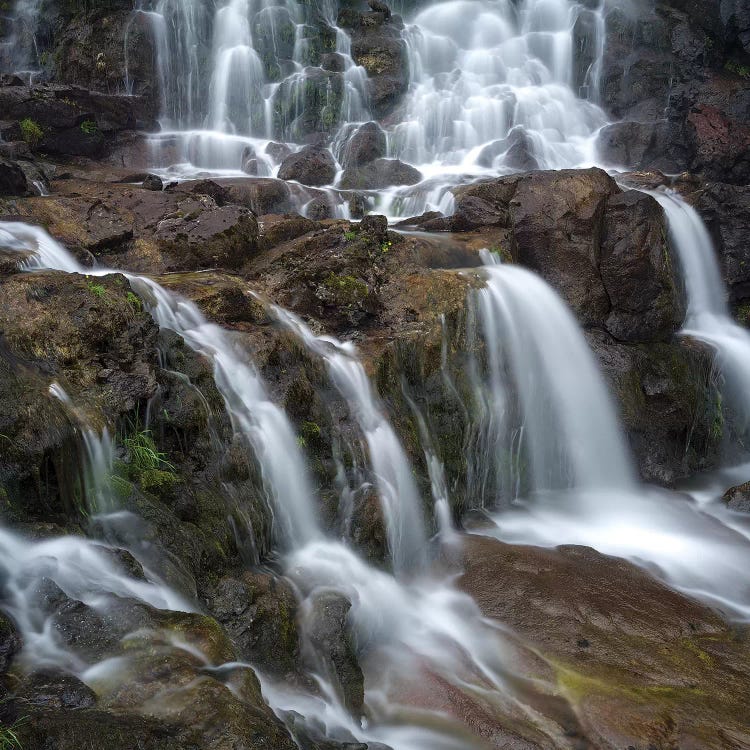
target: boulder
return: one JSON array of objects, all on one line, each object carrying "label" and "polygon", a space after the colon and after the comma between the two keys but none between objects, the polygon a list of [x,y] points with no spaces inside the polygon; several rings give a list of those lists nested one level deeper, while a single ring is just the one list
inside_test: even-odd
[{"label": "boulder", "polygon": [[745,483],[728,489],[724,494],[722,498],[728,509],[738,512],[750,513],[750,482]]},{"label": "boulder", "polygon": [[664,229],[665,221],[661,207],[651,196],[633,190],[609,197],[606,204],[601,242],[601,257],[599,266],[603,284],[610,303],[610,309],[604,322],[605,329],[616,339],[622,341],[651,341],[668,340],[680,326],[684,317],[684,309],[676,278]]},{"label": "boulder", "polygon": [[30,186],[24,171],[17,162],[11,161],[4,159],[0,159],[0,196],[24,196],[33,195],[34,193]]},{"label": "boulder", "polygon": [[359,167],[386,156],[387,146],[386,134],[376,122],[369,122],[358,127],[350,136],[344,144],[341,154],[341,164],[346,169]]},{"label": "boulder", "polygon": [[358,167],[349,166],[344,172],[340,182],[341,189],[360,190],[375,190],[382,189],[392,186],[404,186],[418,184],[422,179],[422,174],[415,168],[397,159],[378,158],[370,162]]},{"label": "boulder", "polygon": [[318,146],[308,146],[297,152],[287,157],[282,163],[277,174],[280,180],[294,180],[310,186],[321,186],[333,183],[337,170],[336,162],[328,149]]},{"label": "boulder", "polygon": [[314,596],[309,604],[310,610],[305,619],[304,633],[319,661],[323,663],[326,672],[333,678],[333,682],[339,689],[341,699],[343,704],[355,718],[362,715],[364,704],[364,677],[352,645],[351,635],[347,620],[351,602],[344,596],[336,592],[322,592]]},{"label": "boulder", "polygon": [[142,183],[142,187],[147,190],[158,191],[163,190],[164,184],[159,176],[152,174],[148,174]]}]

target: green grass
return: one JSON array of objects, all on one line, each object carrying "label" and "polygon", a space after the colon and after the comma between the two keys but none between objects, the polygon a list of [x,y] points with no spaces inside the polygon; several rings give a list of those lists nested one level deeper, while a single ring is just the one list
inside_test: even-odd
[{"label": "green grass", "polygon": [[83,133],[87,135],[93,135],[97,133],[99,129],[95,121],[91,120],[86,120],[80,124],[80,128]]},{"label": "green grass", "polygon": [[166,454],[159,451],[155,444],[150,430],[139,430],[122,439],[122,443],[128,453],[130,472],[139,476],[147,472],[156,470],[165,471],[174,471],[175,467],[167,461]]},{"label": "green grass", "polygon": [[357,236],[357,233],[353,231],[348,231],[344,233],[344,237],[346,241],[350,242],[356,240]]},{"label": "green grass", "polygon": [[22,744],[18,736],[17,731],[27,720],[27,718],[23,717],[10,726],[0,725],[0,750],[22,750]]},{"label": "green grass", "polygon": [[43,129],[32,118],[26,118],[19,122],[23,140],[30,145],[35,145],[41,141],[44,135]]},{"label": "green grass", "polygon": [[95,297],[100,298],[104,297],[106,293],[106,288],[102,285],[89,281],[87,285],[89,290]]},{"label": "green grass", "polygon": [[127,302],[135,309],[140,312],[142,309],[142,303],[140,298],[136,294],[131,291],[128,291],[126,296]]}]

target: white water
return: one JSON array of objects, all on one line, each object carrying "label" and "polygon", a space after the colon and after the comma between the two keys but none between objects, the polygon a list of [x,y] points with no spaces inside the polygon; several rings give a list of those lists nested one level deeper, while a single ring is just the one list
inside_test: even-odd
[{"label": "white water", "polygon": [[716,351],[716,363],[724,378],[723,393],[730,407],[739,432],[745,432],[750,425],[750,333],[732,319],[727,302],[727,293],[721,277],[717,256],[708,230],[696,210],[675,193],[659,191],[647,191],[663,206],[669,226],[670,243],[680,262],[687,295],[687,312],[682,332],[710,345]]},{"label": "white water", "polygon": [[[533,273],[519,267],[496,264],[487,252],[485,269],[486,287],[475,292],[476,310],[487,363],[487,372],[474,387],[483,404],[479,460],[494,466],[498,472],[498,482],[512,498],[517,490],[544,492],[574,488],[586,491],[610,489],[631,490],[636,486],[635,474],[618,423],[614,405],[588,346],[572,313],[551,287]],[[483,368],[474,367],[475,374]]]},{"label": "white water", "polygon": [[[193,303],[167,291],[151,279],[125,274],[133,287],[142,297],[158,326],[177,332],[191,348],[208,358],[213,364],[216,384],[223,397],[235,429],[249,441],[257,459],[270,506],[275,515],[277,533],[282,544],[294,547],[316,538],[319,533],[305,461],[296,445],[296,436],[285,413],[270,400],[263,381],[252,364],[221,328],[208,322]],[[28,269],[51,269],[93,275],[106,275],[111,269],[88,269],[81,266],[70,253],[40,228],[21,223],[1,222],[0,227],[0,240],[6,247],[34,253],[25,263]]]},{"label": "white water", "polygon": [[[489,377],[480,388],[485,397],[483,435],[478,460],[499,474],[498,484],[510,494],[512,505],[492,516],[497,528],[480,531],[508,542],[554,547],[563,544],[587,545],[607,554],[630,559],[682,591],[743,620],[750,619],[750,519],[726,510],[720,501],[706,504],[693,501],[688,497],[637,483],[607,389],[572,314],[545,282],[524,269],[493,264],[485,268],[487,288],[476,293]],[[520,476],[507,483],[508,467],[520,467]]]},{"label": "white water", "polygon": [[[473,600],[452,588],[450,581],[418,575],[408,584],[368,565],[340,543],[323,539],[312,516],[313,494],[296,465],[303,458],[282,412],[265,400],[265,393],[252,366],[236,357],[224,331],[205,322],[192,304],[171,295],[151,280],[129,275],[130,283],[142,294],[158,323],[180,333],[189,345],[214,360],[216,378],[237,427],[246,433],[274,496],[292,550],[286,559],[286,570],[304,596],[312,598],[318,591],[334,589],[352,600],[350,623],[366,679],[367,722],[347,715],[323,675],[318,677],[323,691],[319,697],[264,679],[264,693],[277,711],[297,710],[321,723],[333,735],[385,742],[396,750],[464,750],[475,743],[459,715],[446,710],[456,692],[504,714],[541,723],[552,736],[561,736],[561,729],[538,715],[513,693],[506,661],[516,661],[516,648],[497,626],[483,620]],[[95,686],[121,670],[120,679],[129,679],[120,657],[90,666],[59,646],[49,617],[30,593],[42,577],[50,577],[70,596],[103,608],[110,596],[132,596],[160,608],[189,610],[191,606],[165,588],[128,579],[97,553],[96,545],[86,540],[64,538],[32,545],[0,530],[0,566],[7,568],[9,606],[34,650],[27,649],[24,658],[67,667]],[[418,502],[406,457],[377,402],[359,362],[344,345],[308,336],[308,345],[324,356],[367,435],[374,472],[384,479],[381,489],[388,503],[400,503],[412,492]],[[62,269],[75,274],[85,270],[41,229],[13,223],[1,223],[0,236],[22,251],[38,253],[29,267]],[[414,573],[425,557],[423,526],[410,515],[415,508],[390,506],[389,525],[404,536],[393,539],[399,564]],[[54,395],[70,402],[58,386]],[[539,689],[553,690],[539,680]]]},{"label": "white water", "polygon": [[312,351],[323,359],[333,382],[346,401],[365,438],[372,467],[377,479],[379,498],[387,530],[390,553],[394,570],[398,573],[416,572],[424,567],[426,560],[426,534],[421,500],[412,472],[412,467],[400,442],[373,390],[365,370],[357,355],[355,347],[350,343],[342,343],[331,337],[317,337],[297,316],[280,308],[274,308],[277,318]]}]

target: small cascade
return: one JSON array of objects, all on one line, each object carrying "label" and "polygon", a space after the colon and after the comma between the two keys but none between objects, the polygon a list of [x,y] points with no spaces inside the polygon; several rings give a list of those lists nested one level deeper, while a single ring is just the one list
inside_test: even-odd
[{"label": "small cascade", "polygon": [[[276,528],[280,543],[293,547],[314,540],[319,532],[305,462],[297,445],[295,434],[285,413],[270,400],[259,374],[220,327],[209,323],[194,304],[168,292],[155,282],[144,277],[125,274],[133,287],[141,294],[157,324],[179,334],[191,348],[209,359],[213,364],[216,383],[224,399],[235,430],[246,438],[253,449],[258,462],[270,506],[275,514]],[[0,226],[0,237],[6,247],[33,254],[24,264],[29,269],[52,269],[75,273],[105,275],[112,272],[108,269],[86,270],[58,243],[41,228],[13,222],[2,222]]]},{"label": "small cascade", "polygon": [[[519,4],[481,0],[450,0],[430,5],[417,15],[406,33],[412,83],[403,120],[394,128],[391,140],[392,155],[421,166],[426,174],[487,168],[528,168],[533,161],[541,168],[571,167],[592,162],[592,137],[606,121],[603,111],[583,97],[579,98],[574,79],[574,51],[576,23],[584,8],[564,0],[526,0]],[[592,31],[598,38],[602,28],[594,23]],[[601,40],[591,42],[601,56]],[[596,78],[597,63],[592,62],[591,73]]]},{"label": "small cascade", "polygon": [[717,364],[724,378],[723,393],[732,409],[738,431],[745,433],[750,426],[750,333],[732,319],[726,299],[727,295],[721,276],[717,258],[710,235],[698,212],[674,192],[648,191],[663,207],[668,221],[671,245],[680,260],[687,297],[687,312],[682,333],[705,342],[715,350]]},{"label": "small cascade", "polygon": [[366,442],[370,460],[378,485],[378,493],[387,529],[389,548],[394,570],[398,573],[421,571],[426,562],[426,534],[421,501],[409,460],[374,391],[352,344],[339,342],[331,337],[316,337],[300,319],[288,311],[274,306],[274,311],[280,322],[297,336],[308,349],[324,360],[332,381],[348,404],[351,414],[358,424]]},{"label": "small cascade", "polygon": [[40,69],[40,62],[36,39],[42,0],[14,0],[10,14],[2,19],[6,34],[0,41],[0,72],[20,75],[31,81]]},{"label": "small cascade", "polygon": [[475,293],[476,332],[486,358],[486,375],[479,364],[474,366],[475,391],[482,400],[478,461],[496,470],[494,485],[503,497],[512,499],[521,494],[575,489],[589,491],[606,489],[633,490],[636,485],[635,474],[617,422],[614,405],[586,342],[571,312],[550,286],[534,274],[522,268],[498,264],[486,252],[484,273],[487,286]]}]

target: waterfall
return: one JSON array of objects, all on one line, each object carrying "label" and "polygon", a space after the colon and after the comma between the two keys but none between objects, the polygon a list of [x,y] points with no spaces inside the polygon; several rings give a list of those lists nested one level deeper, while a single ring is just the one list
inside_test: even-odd
[{"label": "waterfall", "polygon": [[[249,441],[257,457],[270,506],[275,513],[276,531],[283,545],[294,547],[315,539],[319,532],[306,465],[296,441],[296,436],[284,411],[271,401],[261,378],[252,364],[233,343],[223,329],[208,322],[193,303],[172,294],[150,279],[125,273],[131,284],[142,296],[156,323],[161,327],[177,332],[191,348],[212,361],[216,385],[223,397],[235,430]],[[21,223],[0,222],[0,237],[8,248],[33,252],[32,257],[25,262],[28,269],[51,269],[93,275],[105,275],[114,271],[107,269],[92,270],[82,267],[70,253],[40,228]]]},{"label": "waterfall", "polygon": [[486,376],[480,376],[481,366],[472,367],[475,378],[480,378],[474,389],[486,399],[483,420],[480,428],[482,450],[476,458],[497,469],[497,483],[512,500],[518,489],[545,492],[575,488],[589,492],[606,488],[635,489],[635,475],[617,420],[614,405],[587,344],[572,313],[550,286],[532,272],[513,266],[494,264],[487,252],[485,269],[486,288],[474,292],[478,336],[486,357]]},{"label": "waterfall", "polygon": [[402,445],[373,390],[368,377],[353,345],[340,342],[331,337],[316,337],[298,317],[276,306],[274,311],[279,321],[295,334],[308,348],[323,359],[334,384],[348,404],[351,413],[364,435],[370,459],[378,484],[378,494],[387,529],[389,548],[394,570],[399,573],[414,572],[423,568],[426,562],[426,537],[421,499],[413,477],[411,465]]},{"label": "waterfall", "polygon": [[659,202],[665,212],[669,227],[670,244],[677,255],[682,269],[687,296],[687,312],[682,333],[708,343],[716,353],[716,362],[724,378],[723,391],[737,421],[736,427],[743,433],[750,425],[750,333],[731,318],[726,299],[726,290],[721,278],[717,256],[707,229],[696,210],[674,192],[647,191]]},{"label": "waterfall", "polygon": [[8,31],[5,37],[0,40],[0,72],[4,72],[25,75],[29,80],[33,79],[34,74],[38,72],[40,63],[36,39],[42,0],[15,0],[11,14],[3,20]]}]

